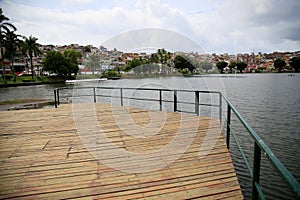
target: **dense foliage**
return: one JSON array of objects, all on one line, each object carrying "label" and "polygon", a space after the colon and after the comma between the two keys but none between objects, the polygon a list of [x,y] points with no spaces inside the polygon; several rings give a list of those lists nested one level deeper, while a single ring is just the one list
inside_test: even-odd
[{"label": "dense foliage", "polygon": [[4,57],[4,47],[3,49],[4,38],[8,32],[12,31],[16,31],[16,27],[10,23],[8,22],[6,22],[10,19],[4,15],[1,7],[0,10],[0,50],[1,56],[0,54],[1,59],[2,75],[3,78],[5,83],[6,83],[5,74]]},{"label": "dense foliage", "polygon": [[300,56],[296,57],[293,57],[290,61],[290,63],[289,63],[292,68],[297,72],[299,72],[300,70]]},{"label": "dense foliage", "polygon": [[209,62],[201,62],[197,64],[197,68],[199,68],[205,70],[206,73],[209,72],[207,71],[213,69],[213,64]]},{"label": "dense foliage", "polygon": [[196,68],[186,57],[179,55],[177,55],[174,59],[174,64],[176,69],[184,70],[188,70],[189,72],[193,72]]},{"label": "dense foliage", "polygon": [[79,66],[78,68],[80,58],[82,57],[81,53],[75,50],[71,49],[63,51],[63,54],[66,60],[67,72],[66,76],[67,74],[68,78],[69,76],[70,78],[73,73],[76,76],[79,70]]},{"label": "dense foliage", "polygon": [[224,68],[226,68],[228,64],[228,63],[224,61],[220,61],[216,63],[216,65],[219,70],[222,75],[224,71]]},{"label": "dense foliage", "polygon": [[129,61],[125,67],[124,71],[128,72],[129,71],[137,67],[142,65],[143,63],[144,62],[140,59],[135,58],[131,61]]},{"label": "dense foliage", "polygon": [[37,56],[41,54],[41,51],[39,50],[37,42],[38,38],[32,37],[34,36],[30,36],[27,38],[28,37],[24,37],[23,50],[24,53],[28,55],[30,59],[30,64],[31,68],[32,80],[34,76],[34,69],[33,60],[33,56]]},{"label": "dense foliage", "polygon": [[286,62],[281,58],[276,58],[274,61],[274,66],[277,70],[278,69],[279,72],[281,72],[283,67],[287,66],[286,65]]},{"label": "dense foliage", "polygon": [[81,57],[80,53],[76,51],[71,49],[72,50],[65,50],[63,54],[57,51],[48,51],[44,59],[43,60],[43,71],[48,71],[48,72],[56,74],[60,76],[66,77],[70,77],[73,75],[72,74],[76,76],[79,70],[78,65],[78,61]]},{"label": "dense foliage", "polygon": [[239,61],[237,62],[236,63],[237,68],[240,72],[241,74],[243,70],[247,67],[247,63],[241,61]]},{"label": "dense foliage", "polygon": [[17,50],[22,48],[23,41],[18,37],[22,37],[21,36],[16,34],[15,31],[11,31],[9,30],[4,37],[4,45],[6,49],[5,56],[5,57],[9,57],[11,61],[11,64],[12,74],[14,82],[16,81],[16,77],[14,69],[14,58],[17,51]]}]

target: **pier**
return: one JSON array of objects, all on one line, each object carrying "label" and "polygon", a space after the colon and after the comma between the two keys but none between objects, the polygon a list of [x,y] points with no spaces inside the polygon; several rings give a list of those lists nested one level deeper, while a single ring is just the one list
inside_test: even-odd
[{"label": "pier", "polygon": [[[252,199],[266,199],[260,180],[261,168],[261,157],[266,158],[295,198],[300,198],[300,186],[298,182],[245,120],[233,105],[220,91],[201,91],[146,88],[102,87],[68,87],[54,89],[54,96],[55,108],[35,110],[3,111],[0,116],[0,199],[16,198],[29,199],[166,199],[243,199],[241,189],[230,154],[231,144],[236,144],[244,166],[250,177],[247,181]],[[234,125],[238,123],[245,128],[247,140],[253,141],[253,158],[249,160],[239,142]],[[204,116],[202,107],[214,107],[214,115]],[[216,100],[205,102],[202,95],[208,95]],[[144,108],[145,104],[139,102],[151,102],[150,109]],[[61,104],[62,100],[66,102],[72,101],[72,104]],[[136,106],[127,105],[132,101]],[[105,98],[111,102],[105,103]],[[188,111],[183,105],[187,105]]]},{"label": "pier", "polygon": [[[115,169],[105,164],[94,156],[84,145],[77,132],[74,122],[71,103],[54,108],[32,110],[2,111],[0,117],[0,151],[0,199],[12,198],[31,199],[190,199],[194,198],[213,199],[243,199],[232,161],[223,136],[220,132],[219,121],[215,119],[185,114],[189,124],[195,119],[198,124],[197,131],[191,144],[184,153],[168,165],[157,170],[131,173]],[[141,109],[107,105],[107,104],[95,104],[98,119],[102,127],[103,132],[111,143],[123,149],[140,153],[151,151],[158,149],[172,141],[178,129],[181,113],[157,111],[149,111]],[[149,122],[149,114],[166,115],[166,120],[164,125],[158,133],[145,139],[135,138],[123,132],[113,120],[112,109],[120,111],[126,110],[137,124],[145,127]],[[215,138],[210,137],[209,140],[216,140],[215,146],[205,155],[199,158],[199,151],[210,147],[202,143],[208,128],[217,133]],[[105,148],[100,151],[107,153],[107,161],[125,167],[129,170],[134,164],[125,160],[118,160],[116,154],[109,155],[110,150]],[[153,157],[149,160],[135,160],[136,164],[142,166],[155,166],[158,158]],[[189,130],[185,129],[182,134],[190,135]],[[124,123],[129,120],[124,119]]]}]

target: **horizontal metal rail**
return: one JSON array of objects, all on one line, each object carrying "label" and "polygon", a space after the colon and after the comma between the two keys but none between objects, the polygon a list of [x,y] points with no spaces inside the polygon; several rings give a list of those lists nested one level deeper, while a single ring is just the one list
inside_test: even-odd
[{"label": "horizontal metal rail", "polygon": [[[252,199],[258,199],[258,195],[262,200],[264,197],[260,195],[263,194],[260,187],[259,182],[261,153],[264,153],[270,162],[290,188],[299,200],[300,196],[300,184],[273,153],[270,149],[265,143],[262,139],[253,129],[246,121],[237,110],[226,97],[222,95],[223,99],[224,99],[228,106],[227,127],[227,133],[226,138],[230,138],[229,134],[231,133],[230,115],[231,109],[240,122],[246,129],[254,141],[254,155],[253,168],[250,174],[252,178]],[[244,154],[243,151],[240,152]],[[229,145],[229,142],[226,144]],[[248,169],[248,164],[247,167]]]},{"label": "horizontal metal rail", "polygon": [[241,145],[239,144],[238,139],[235,133],[231,127],[230,125],[230,127],[231,133],[235,142],[236,143],[238,148],[245,163],[248,171],[251,177],[253,177],[253,173],[250,165],[247,159],[245,154],[242,149]]},{"label": "horizontal metal rail", "polygon": [[[232,135],[235,143],[236,143],[244,161],[247,169],[252,179],[252,199],[265,199],[263,192],[259,183],[260,175],[261,154],[264,153],[270,162],[279,173],[282,178],[287,184],[297,198],[300,199],[300,185],[290,172],[286,168],[273,153],[260,137],[246,121],[226,97],[220,91],[209,91],[187,90],[177,90],[161,88],[144,88],[122,87],[108,87],[103,86],[99,87],[75,87],[71,88],[67,87],[58,88],[54,89],[54,94],[55,108],[60,104],[60,91],[64,90],[85,89],[90,89],[92,94],[72,96],[64,96],[67,97],[74,97],[93,96],[94,102],[97,102],[97,97],[120,98],[120,103],[122,107],[124,103],[123,100],[125,99],[142,101],[159,102],[159,108],[161,111],[164,103],[173,103],[174,108],[173,112],[185,112],[200,115],[200,106],[206,106],[219,107],[219,116],[220,124],[222,124],[223,101],[225,101],[227,107],[226,130],[226,140],[227,148],[230,149],[230,136]],[[236,116],[239,121],[246,129],[254,141],[254,158],[252,169],[251,167],[240,144],[239,144],[237,136],[233,130],[231,118],[232,113]],[[158,92],[158,99],[151,98],[129,97],[124,95],[124,90],[147,91],[154,91]],[[200,93],[212,94],[217,94],[219,97],[219,104],[200,103]],[[178,96],[180,92],[194,93],[194,102],[179,101]],[[119,96],[117,95],[99,94],[98,90],[119,90]],[[185,111],[178,108],[178,104],[194,105],[194,111]],[[163,99],[163,92],[167,92],[171,93],[171,99]]]}]

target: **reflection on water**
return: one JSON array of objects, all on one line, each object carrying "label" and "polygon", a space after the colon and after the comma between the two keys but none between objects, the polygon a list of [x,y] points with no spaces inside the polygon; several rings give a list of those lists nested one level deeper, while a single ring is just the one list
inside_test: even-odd
[{"label": "reflection on water", "polygon": [[[300,151],[300,128],[299,124],[300,118],[300,74],[291,77],[286,74],[244,74],[246,75],[191,77],[171,77],[157,78],[135,79],[122,79],[117,81],[81,82],[79,86],[107,86],[130,87],[167,88],[173,89],[210,90],[222,91],[230,99],[233,104],[246,120],[263,139],[273,152],[295,177],[299,182],[300,178],[300,172],[298,168],[300,161],[298,158]],[[39,85],[34,86],[7,88],[0,88],[0,101],[24,98],[40,98],[53,99],[53,88],[67,85]],[[284,198],[288,198],[289,191],[284,188],[280,180],[276,179],[271,167],[263,156],[262,167],[262,172],[261,170],[263,191],[267,193],[267,198],[273,199]],[[236,146],[232,143],[231,149],[237,170],[240,176],[239,179],[244,190],[244,194],[248,197],[250,191],[250,187],[246,182],[250,179],[246,173],[244,164],[236,151]],[[239,139],[241,144],[246,150],[246,154],[252,166],[252,156],[253,144],[246,132],[241,126],[235,125],[234,129],[239,132]],[[157,99],[157,94],[144,94],[140,91],[124,93],[124,96],[141,95],[149,95]],[[208,108],[200,107],[201,114],[212,115],[216,115],[217,111],[204,110]],[[118,99],[104,98],[99,98],[97,101],[120,103]],[[200,100],[213,102],[215,97],[202,95]],[[187,95],[183,95],[181,100],[194,102],[194,97]],[[142,102],[136,102],[129,100],[128,105],[144,106]],[[172,110],[172,105],[166,104],[164,110]],[[172,99],[172,95],[168,94],[164,94],[164,98],[168,99]],[[146,107],[156,109],[157,104]],[[193,105],[191,108],[186,107],[183,109],[193,109]],[[103,95],[106,91],[99,91]],[[70,90],[70,95],[72,95],[72,90]],[[233,118],[233,122],[237,120]],[[271,190],[271,186],[275,187]],[[67,86],[72,88],[72,85]]]}]

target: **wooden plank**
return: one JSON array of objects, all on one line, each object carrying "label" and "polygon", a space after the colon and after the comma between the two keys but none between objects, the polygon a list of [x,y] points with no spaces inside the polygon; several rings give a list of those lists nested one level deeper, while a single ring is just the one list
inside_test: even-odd
[{"label": "wooden plank", "polygon": [[[190,138],[194,133],[189,128],[197,123],[198,129],[192,143],[179,158],[166,167],[157,170],[140,173],[123,172],[105,165],[102,160],[97,160],[89,150],[83,145],[75,127],[72,112],[72,105],[64,105],[56,109],[4,111],[0,114],[0,140],[0,198],[45,199],[55,199],[60,198],[69,199],[175,199],[199,198],[208,199],[243,199],[241,191],[229,153],[225,146],[224,137],[218,134],[210,138],[206,138],[207,144],[203,144],[204,138],[208,130],[218,133],[220,129],[217,121],[207,117],[201,117],[186,115],[182,117],[180,113],[166,113],[158,111],[149,111],[135,108],[115,107],[103,104],[96,104],[97,116],[104,135],[115,145],[125,150],[137,153],[144,153],[158,150],[171,142],[176,135],[181,123],[185,123],[181,133]],[[155,167],[158,161],[172,162],[174,151],[163,157],[154,157],[131,160],[112,153],[109,145],[103,141],[97,140],[97,151],[107,155],[105,163],[117,165],[127,170],[137,166]],[[116,122],[111,110],[121,118],[130,116],[132,121],[143,130],[151,123],[150,115],[155,116],[163,114],[166,118],[165,122],[155,135],[145,138],[137,138],[129,134],[120,127],[127,125],[128,119]],[[199,149],[212,149],[206,156],[199,158]],[[85,121],[89,121],[93,115],[91,112],[86,114]],[[87,128],[86,137],[96,137]],[[179,141],[177,148],[185,147],[185,143]],[[211,148],[211,143],[215,144]]]}]

